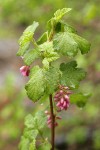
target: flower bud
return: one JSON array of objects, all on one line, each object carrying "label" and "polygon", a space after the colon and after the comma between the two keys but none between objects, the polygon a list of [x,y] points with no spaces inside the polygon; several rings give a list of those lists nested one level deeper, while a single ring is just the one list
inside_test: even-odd
[{"label": "flower bud", "polygon": [[20,69],[21,74],[24,76],[29,76],[30,70],[30,66],[22,66]]}]

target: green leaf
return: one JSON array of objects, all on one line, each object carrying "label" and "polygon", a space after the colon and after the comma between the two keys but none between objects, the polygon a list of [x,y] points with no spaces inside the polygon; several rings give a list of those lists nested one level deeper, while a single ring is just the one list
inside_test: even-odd
[{"label": "green leaf", "polygon": [[64,29],[64,32],[74,33],[78,33],[77,32],[73,27],[68,24],[65,23],[61,21],[62,25]]},{"label": "green leaf", "polygon": [[54,31],[55,33],[62,32],[76,33],[78,32],[71,26],[63,21],[60,21],[56,23],[54,27]]},{"label": "green leaf", "polygon": [[44,58],[42,62],[43,63],[43,67],[47,70],[49,69],[49,62],[47,58]]},{"label": "green leaf", "polygon": [[45,52],[45,54],[48,53],[52,52],[53,51],[54,51],[53,47],[53,43],[48,41],[46,42],[42,43],[44,44],[39,45],[39,51],[41,52]]},{"label": "green leaf", "polygon": [[36,101],[40,99],[45,93],[52,94],[57,87],[60,79],[60,73],[61,73],[59,69],[51,67],[50,66],[49,70],[46,70],[42,69],[37,66],[36,66],[32,68],[30,74],[30,80],[28,82],[25,87],[27,92],[28,97],[35,102]]},{"label": "green leaf", "polygon": [[[38,133],[38,130],[34,129],[29,130],[27,127],[24,131],[24,137],[30,139],[28,140],[33,140],[37,137]],[[33,127],[34,127],[34,126],[33,125]]]},{"label": "green leaf", "polygon": [[70,33],[66,32],[61,32],[57,34],[54,36],[53,42],[54,48],[57,52],[61,54],[61,55],[74,56],[77,54],[78,50],[78,46],[76,42],[74,40],[70,35]]},{"label": "green leaf", "polygon": [[45,93],[41,98],[39,102],[41,104],[45,102],[46,101],[48,101],[48,97],[49,98],[47,93]]},{"label": "green leaf", "polygon": [[29,150],[36,150],[36,145],[35,147],[36,140],[34,138],[32,142],[31,142],[29,146]]},{"label": "green leaf", "polygon": [[[71,8],[64,8],[62,9],[57,10],[54,14],[54,18],[53,16],[47,23],[47,25],[49,33],[50,33],[51,30],[55,28],[56,28],[56,31],[59,30],[60,25],[59,27],[60,23],[58,23],[61,18],[62,20],[62,18],[65,14],[71,10]],[[57,28],[58,28],[58,29],[57,30]]]},{"label": "green leaf", "polygon": [[21,140],[19,146],[19,150],[29,150],[29,143],[30,143],[29,139],[24,137],[23,135],[21,138]]},{"label": "green leaf", "polygon": [[41,98],[42,94],[43,96],[44,90],[44,78],[42,69],[36,66],[37,67],[33,67],[36,69],[33,69],[30,76],[31,76],[30,80],[29,81],[26,85],[25,88],[27,92],[28,97],[34,101],[34,102]]},{"label": "green leaf", "polygon": [[60,70],[57,68],[55,68],[51,67],[48,71],[44,71],[45,77],[44,76],[46,88],[45,93],[52,94],[57,87],[59,83],[60,77]]},{"label": "green leaf", "polygon": [[24,136],[27,138],[31,139],[31,141],[34,137],[35,139],[38,133],[38,129],[39,130],[44,127],[44,126],[46,123],[47,118],[44,112],[45,111],[37,111],[39,112],[35,113],[34,117],[30,114],[26,116],[25,120],[25,124],[26,128],[24,132]]},{"label": "green leaf", "polygon": [[51,52],[46,54],[46,58],[48,59],[48,62],[51,62],[56,60],[60,57],[57,52]]},{"label": "green leaf", "polygon": [[31,65],[34,60],[38,58],[39,58],[39,54],[37,50],[35,49],[31,50],[28,50],[25,54],[23,59],[25,64],[29,66],[30,65]]},{"label": "green leaf", "polygon": [[49,63],[51,63],[53,61],[57,60],[59,58],[59,54],[58,56],[57,52],[53,52],[49,53],[46,53],[45,56],[46,56],[43,60],[42,62],[44,67],[44,68],[48,70],[49,68]]},{"label": "green leaf", "polygon": [[42,62],[45,69],[49,69],[49,63],[53,61],[54,61],[59,58],[59,54],[58,56],[57,52],[54,52],[53,45],[53,43],[52,42],[48,42],[48,41],[40,45],[39,46],[39,51],[41,52],[41,56],[44,58]]},{"label": "green leaf", "polygon": [[87,101],[90,96],[90,94],[76,93],[74,95],[73,93],[70,97],[70,102],[73,104],[75,104],[79,107],[84,107]]},{"label": "green leaf", "polygon": [[70,33],[71,35],[78,45],[79,48],[82,54],[85,54],[89,52],[90,48],[90,43],[88,41],[81,37],[76,34],[72,33]]},{"label": "green leaf", "polygon": [[18,56],[23,56],[26,51],[28,50],[30,43],[31,42],[35,31],[39,24],[37,24],[39,23],[34,21],[32,25],[28,26],[23,33],[24,34],[20,37],[19,42],[19,51],[17,53]]},{"label": "green leaf", "polygon": [[49,33],[46,32],[38,39],[37,44],[40,44],[38,45],[42,44],[47,41],[47,34]]},{"label": "green leaf", "polygon": [[34,117],[30,114],[28,114],[25,118],[25,122],[24,123],[27,128],[32,129],[33,127],[34,121]]},{"label": "green leaf", "polygon": [[47,118],[44,112],[45,111],[39,111],[35,114],[34,121],[34,128],[38,130],[39,130],[45,126]]},{"label": "green leaf", "polygon": [[54,19],[57,21],[59,21],[65,14],[71,10],[71,8],[65,8],[57,10],[54,14]]},{"label": "green leaf", "polygon": [[83,55],[84,54],[87,53],[90,49],[90,43],[88,41],[81,37],[76,34],[75,35],[75,30],[69,26],[67,25],[64,26],[64,31],[67,31],[65,32],[60,32],[55,35],[53,41],[54,49],[59,53],[63,55],[71,56],[75,56],[77,53],[79,49]]},{"label": "green leaf", "polygon": [[70,61],[72,62],[68,62],[67,64],[62,63],[60,66],[60,70],[62,71],[61,84],[65,85],[72,88],[77,88],[79,86],[79,82],[83,79],[84,79],[86,74],[83,70],[84,69],[78,68],[77,69],[77,65],[76,61]]}]

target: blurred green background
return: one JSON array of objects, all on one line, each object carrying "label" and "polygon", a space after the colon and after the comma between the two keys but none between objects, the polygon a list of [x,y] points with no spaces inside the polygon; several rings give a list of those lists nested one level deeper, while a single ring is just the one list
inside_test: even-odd
[{"label": "blurred green background", "polygon": [[[82,56],[78,55],[76,58],[78,62],[79,67],[83,67],[87,72],[87,77],[85,81],[81,84],[80,88],[87,93],[92,93],[90,98],[85,107],[81,109],[75,106],[71,106],[67,112],[62,113],[63,118],[56,130],[56,146],[57,150],[100,150],[100,94],[100,45],[99,47],[100,39],[100,0],[80,0],[82,1],[74,0],[23,0],[25,1],[17,0],[0,0],[0,150],[17,150],[21,135],[23,130],[24,124],[24,118],[29,112],[34,114],[35,111],[42,106],[35,105],[28,99],[24,90],[24,85],[28,78],[23,78],[19,72],[19,68],[24,64],[20,58],[16,57],[16,53],[18,49],[18,44],[17,42],[24,29],[34,21],[39,21],[40,25],[35,36],[37,39],[43,31],[45,31],[46,26],[46,22],[50,19],[55,11],[60,8],[67,7],[71,7],[72,11],[65,17],[66,22],[67,22],[75,28],[76,28],[79,34],[91,42],[91,50],[89,54]],[[48,133],[48,127],[44,131]]]}]

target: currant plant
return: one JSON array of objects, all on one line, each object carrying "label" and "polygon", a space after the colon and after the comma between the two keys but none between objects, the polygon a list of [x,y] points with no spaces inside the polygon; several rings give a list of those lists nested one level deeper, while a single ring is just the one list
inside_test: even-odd
[{"label": "currant plant", "polygon": [[[25,87],[28,96],[33,102],[42,101],[43,103],[47,103],[45,110],[39,111],[36,113],[34,117],[30,114],[25,118],[25,127],[24,131],[19,147],[20,150],[50,150],[48,149],[54,150],[55,132],[55,128],[58,124],[58,122],[61,118],[59,115],[61,111],[66,111],[71,104],[75,104],[79,106],[79,107],[83,107],[87,101],[88,95],[81,93],[78,89],[80,81],[84,79],[87,73],[82,69],[77,67],[77,62],[73,59],[78,53],[85,54],[89,52],[90,48],[90,43],[86,40],[78,35],[75,29],[68,24],[63,21],[62,17],[72,9],[70,8],[64,8],[56,11],[53,16],[47,23],[47,31],[36,41],[34,37],[34,33],[39,24],[39,23],[34,21],[33,24],[26,28],[23,34],[19,40],[19,50],[17,53],[18,56],[21,56],[25,64],[25,65],[20,68],[20,72],[21,72],[23,76],[29,76],[29,80]],[[51,132],[51,137],[50,144],[48,139],[43,136],[43,132],[42,130],[46,125],[50,128]],[[40,65],[32,65],[33,62],[38,59],[41,61]],[[39,134],[41,138],[41,142],[38,142],[39,138]],[[62,59],[64,56],[64,60]],[[66,62],[63,61],[66,60]]]}]

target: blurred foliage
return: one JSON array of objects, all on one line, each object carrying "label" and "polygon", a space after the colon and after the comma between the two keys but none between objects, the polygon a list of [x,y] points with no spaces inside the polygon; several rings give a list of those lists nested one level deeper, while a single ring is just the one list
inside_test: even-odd
[{"label": "blurred foliage", "polygon": [[23,120],[25,116],[26,112],[24,107],[22,110],[23,104],[22,100],[25,98],[25,91],[24,91],[21,89],[17,89],[16,85],[15,84],[15,80],[14,75],[10,73],[11,74],[8,74],[5,80],[5,83],[3,87],[1,88],[0,89],[0,140],[1,138],[0,144],[0,148],[6,144],[7,144],[9,140],[13,141],[13,140],[18,138],[18,136],[19,138],[21,133],[21,129],[23,126]]},{"label": "blurred foliage", "polygon": [[[21,26],[25,27],[33,22],[33,20],[35,20],[41,24],[43,26],[39,27],[43,30],[44,30],[45,23],[53,14],[57,9],[65,7],[69,7],[73,8],[73,12],[70,16],[71,20],[70,18],[71,23],[73,21],[77,23],[78,21],[80,24],[87,25],[91,23],[91,21],[92,21],[99,18],[100,12],[99,6],[98,4],[99,0],[82,0],[81,3],[76,0],[72,1],[68,0],[55,0],[55,2],[52,0],[39,0],[35,1],[31,0],[24,0],[24,2],[19,0],[0,0],[0,21],[2,22],[1,24],[5,25],[6,29],[7,28],[11,25],[12,29]],[[11,34],[11,31],[8,33]],[[68,19],[68,18],[69,17],[65,18]]]},{"label": "blurred foliage", "polygon": [[[73,8],[71,15],[70,12],[66,19],[67,20],[74,26],[81,35],[90,41],[91,45],[91,52],[87,55],[81,57],[80,53],[78,54],[77,59],[79,67],[84,67],[88,72],[86,81],[81,84],[80,88],[87,93],[92,93],[90,100],[85,107],[81,110],[73,106],[64,114],[61,114],[62,118],[63,118],[59,125],[57,129],[57,135],[59,138],[59,134],[64,134],[67,143],[71,150],[71,148],[76,146],[76,150],[79,149],[86,149],[100,150],[100,108],[99,110],[100,103],[100,54],[99,50],[100,36],[100,24],[99,20],[100,12],[99,0],[84,0],[80,1],[74,0],[73,1],[69,0],[39,0],[35,1],[31,0],[24,0],[24,2],[19,0],[0,0],[0,38],[6,38],[13,37],[17,38],[22,32],[25,27],[30,24],[34,21],[39,21],[42,25],[37,32],[37,38],[44,30],[45,23],[57,9],[64,7],[69,7]],[[34,113],[31,106],[26,107],[25,100],[25,93],[23,90],[19,89],[14,85],[16,85],[14,76],[10,74],[5,80],[4,86],[0,88],[0,140],[1,138],[0,145],[0,149],[7,150],[12,149],[17,150],[16,142],[19,141],[20,137],[23,127],[23,120],[27,113],[29,111]],[[13,148],[8,148],[7,146],[9,142],[12,146],[13,144]],[[81,143],[81,148],[75,145]],[[36,109],[40,109],[40,106],[36,106],[35,110]],[[45,129],[45,134],[48,135],[47,129]],[[70,20],[69,19],[69,14],[70,16]],[[14,144],[14,140],[16,141]],[[85,141],[89,141],[89,143]]]}]

